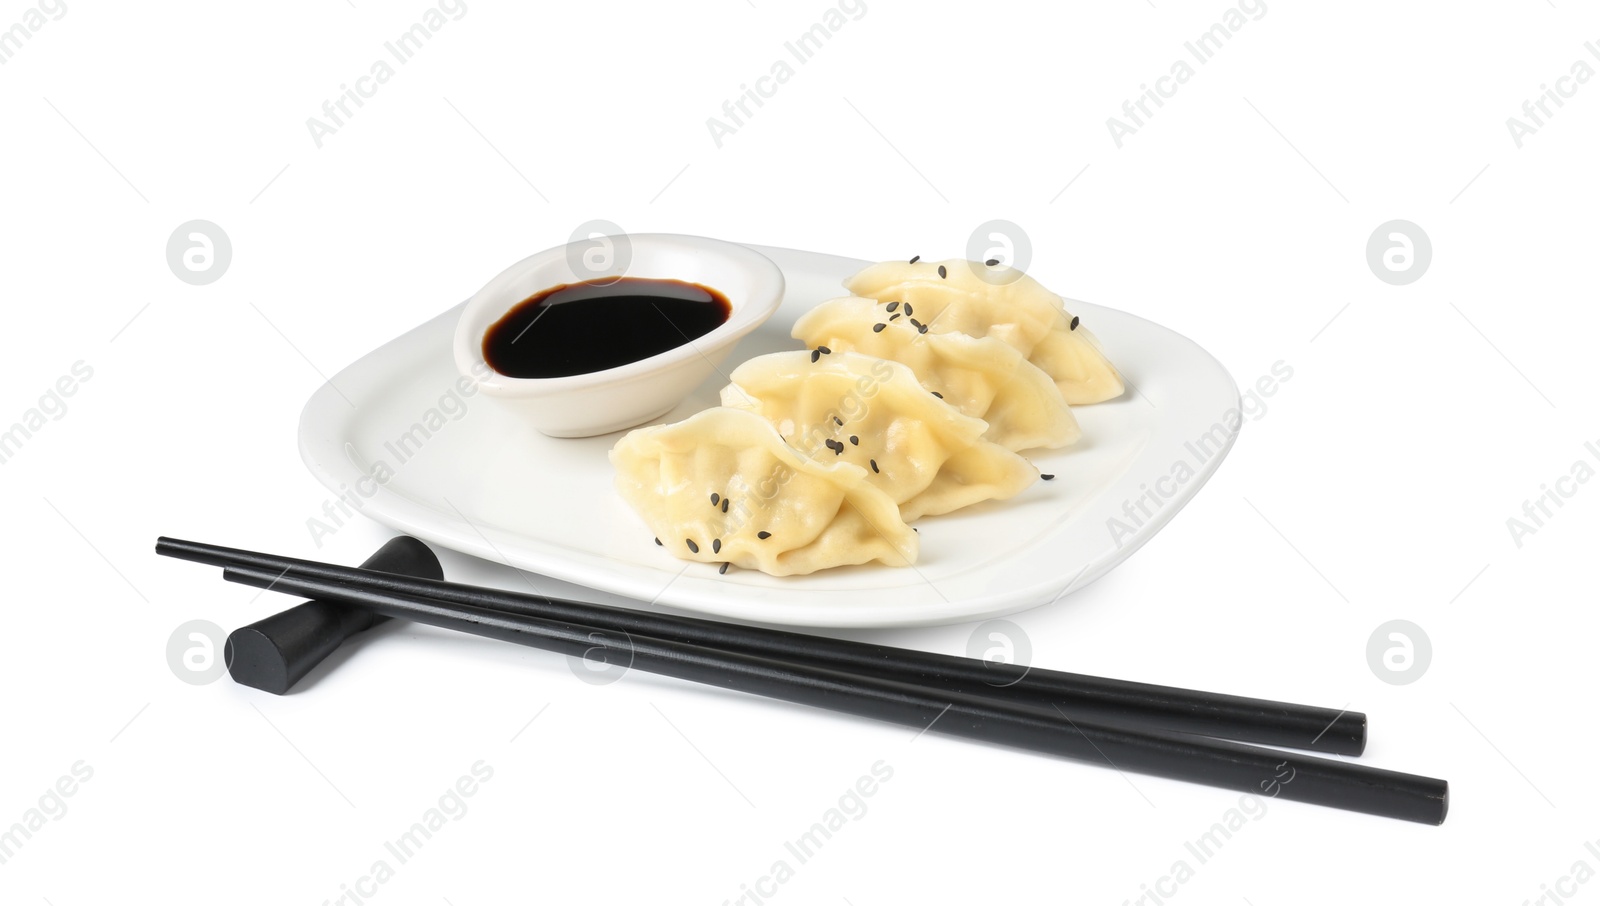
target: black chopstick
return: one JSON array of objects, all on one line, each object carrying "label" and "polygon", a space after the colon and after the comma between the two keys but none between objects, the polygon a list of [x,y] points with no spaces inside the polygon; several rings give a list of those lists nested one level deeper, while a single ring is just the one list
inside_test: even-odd
[{"label": "black chopstick", "polygon": [[653,673],[904,725],[911,728],[1020,748],[1129,771],[1434,825],[1445,820],[1449,788],[1445,781],[1305,755],[1181,734],[1134,730],[1051,716],[1034,708],[896,681],[645,636],[617,638],[594,634],[592,626],[456,604],[396,592],[357,588],[337,580],[311,578],[298,571],[228,566],[223,573],[228,581],[365,608],[390,616],[579,657],[604,647],[610,661]]},{"label": "black chopstick", "polygon": [[351,588],[424,597],[439,601],[582,624],[600,629],[746,653],[867,676],[910,681],[963,694],[1011,702],[1100,723],[1198,734],[1231,740],[1348,755],[1361,755],[1366,741],[1366,717],[1363,713],[1256,699],[1048,670],[667,614],[645,612],[371,571],[163,537],[155,547],[158,554],[219,566],[246,566],[275,571],[294,569],[300,576],[334,580]]}]

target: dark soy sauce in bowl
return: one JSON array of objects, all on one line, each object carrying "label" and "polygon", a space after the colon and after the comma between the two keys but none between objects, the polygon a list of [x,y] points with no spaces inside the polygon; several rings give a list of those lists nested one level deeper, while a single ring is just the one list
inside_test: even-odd
[{"label": "dark soy sauce in bowl", "polygon": [[732,310],[728,299],[717,289],[677,280],[623,277],[554,286],[518,303],[487,329],[483,341],[484,359],[494,371],[512,378],[556,378],[597,372],[639,361],[684,345],[716,329],[728,320]]}]

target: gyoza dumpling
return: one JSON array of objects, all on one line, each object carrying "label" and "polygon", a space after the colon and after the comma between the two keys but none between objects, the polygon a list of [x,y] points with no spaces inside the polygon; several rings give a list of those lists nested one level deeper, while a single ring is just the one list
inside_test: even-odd
[{"label": "gyoza dumpling", "polygon": [[937,515],[986,500],[1010,498],[1034,481],[1039,473],[1027,460],[983,437],[988,423],[963,414],[921,385],[907,366],[879,358],[846,352],[813,350],[770,354],[750,359],[731,373],[732,384],[722,390],[723,405],[748,408],[763,415],[799,453],[827,463],[847,463],[868,469],[870,481],[899,504],[901,516],[908,522],[925,515]]},{"label": "gyoza dumpling", "polygon": [[637,429],[624,436],[610,452],[618,492],[643,518],[667,552],[679,558],[754,568],[775,576],[806,574],[824,568],[877,561],[893,567],[914,564],[919,552],[918,536],[904,522],[892,498],[869,482],[866,470],[846,462],[816,462],[786,445],[769,422],[750,411],[714,407],[678,423]]},{"label": "gyoza dumpling", "polygon": [[1014,348],[995,338],[920,331],[899,310],[888,311],[883,303],[861,297],[844,297],[821,303],[796,321],[791,335],[813,348],[823,345],[837,352],[851,351],[896,361],[909,367],[924,387],[939,394],[964,414],[988,421],[987,438],[1011,450],[1066,447],[1082,435],[1076,420],[1052,379]]},{"label": "gyoza dumpling", "polygon": [[1017,269],[958,260],[940,262],[886,262],[866,267],[843,284],[851,293],[887,303],[899,302],[905,314],[937,333],[959,332],[979,337],[996,337],[1019,351],[1053,379],[1067,403],[1077,405],[1100,402],[1120,396],[1125,388],[1121,377],[1103,353],[1096,338],[1065,307],[1062,299]]}]

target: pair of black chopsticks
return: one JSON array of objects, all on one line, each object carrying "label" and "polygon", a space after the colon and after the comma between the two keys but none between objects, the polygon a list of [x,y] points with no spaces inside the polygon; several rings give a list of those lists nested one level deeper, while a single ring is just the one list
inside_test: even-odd
[{"label": "pair of black chopsticks", "polygon": [[1423,823],[1440,824],[1447,813],[1447,782],[1245,743],[1247,742],[1359,756],[1365,745],[1366,716],[1358,713],[1101,678],[687,617],[561,600],[369,569],[358,569],[161,537],[156,553],[223,567],[227,581],[313,598],[349,627],[351,614],[400,618],[678,678],[905,725],[917,729],[1032,750],[1114,768]]}]

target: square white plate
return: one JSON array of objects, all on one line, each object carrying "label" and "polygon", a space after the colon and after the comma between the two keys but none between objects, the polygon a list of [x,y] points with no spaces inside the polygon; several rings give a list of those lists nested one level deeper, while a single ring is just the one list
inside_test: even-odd
[{"label": "square white plate", "polygon": [[[719,576],[716,565],[679,561],[654,544],[651,532],[614,492],[608,452],[620,435],[554,440],[523,424],[483,394],[451,396],[458,377],[450,347],[459,305],[381,347],[340,372],[307,401],[299,431],[302,457],[318,480],[375,520],[433,543],[540,574],[671,608],[776,624],[865,627],[960,622],[1011,613],[1055,600],[1103,575],[1151,537],[1194,495],[1228,452],[1238,429],[1239,390],[1222,365],[1195,343],[1159,325],[1119,311],[1070,300],[1067,307],[1094,331],[1131,388],[1117,401],[1074,408],[1085,438],[1072,449],[1025,454],[1055,480],[1038,482],[1015,498],[920,521],[921,555],[915,567],[860,566],[783,579],[737,568]],[[780,265],[788,284],[779,313],[736,347],[723,371],[755,355],[799,347],[788,335],[792,323],[814,304],[844,294],[840,283],[868,262],[817,253],[752,246]],[[663,419],[675,421],[715,404],[726,379],[719,374]]]}]

